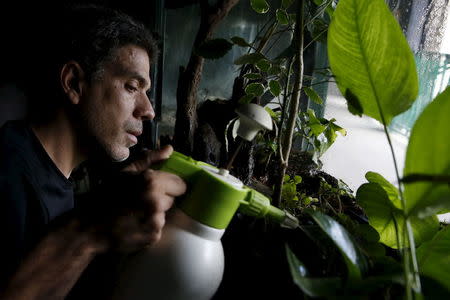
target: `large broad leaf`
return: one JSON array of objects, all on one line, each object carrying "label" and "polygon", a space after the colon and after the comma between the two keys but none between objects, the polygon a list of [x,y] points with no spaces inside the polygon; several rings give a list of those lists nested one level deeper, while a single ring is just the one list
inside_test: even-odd
[{"label": "large broad leaf", "polygon": [[425,243],[420,246],[417,251],[417,256],[419,267],[419,271],[423,274],[432,278],[444,285],[450,292],[450,252],[449,254],[450,246],[450,227],[447,227],[436,234],[432,240]]},{"label": "large broad leaf", "polygon": [[[413,174],[439,175],[450,176],[450,86],[432,102],[426,108],[414,125],[411,135],[407,151],[404,172],[405,176]],[[411,213],[422,217],[437,213],[444,209],[450,209],[450,184],[443,182],[418,182],[405,184],[405,196],[407,203],[407,208]]]},{"label": "large broad leaf", "polygon": [[401,201],[399,197],[399,193],[398,189],[387,180],[380,174],[375,172],[370,172],[370,171],[366,173],[365,177],[368,181],[370,183],[378,183],[384,190],[386,192],[389,199],[392,204],[397,208],[402,209],[402,206]]},{"label": "large broad leaf", "polygon": [[[399,203],[398,194],[396,198],[389,188],[389,193],[377,182],[381,179],[375,179],[375,176],[368,176],[373,182],[364,184],[358,189],[356,196],[358,202],[363,208],[369,219],[369,224],[375,228],[380,235],[380,242],[392,248],[404,247],[406,243],[404,239],[405,235],[405,218],[402,210],[397,207],[395,203]],[[411,217],[410,221],[413,231],[415,241],[417,245],[432,238],[439,228],[439,221],[435,215],[421,220],[417,217]]]},{"label": "large broad leaf", "polygon": [[385,117],[385,124],[389,124],[393,117],[408,109],[416,98],[418,91],[418,82],[414,59],[412,53],[398,23],[383,0],[339,0],[328,33],[328,51],[331,69],[336,77],[339,89],[346,98],[350,98],[349,108],[352,112],[357,114],[361,112],[382,122],[379,107],[381,108]]},{"label": "large broad leaf", "polygon": [[319,212],[315,211],[308,211],[311,216],[319,226],[335,244],[340,251],[346,263],[348,271],[348,276],[350,280],[357,280],[361,278],[361,274],[367,270],[367,262],[359,247],[356,245],[351,236],[342,225],[330,217]]},{"label": "large broad leaf", "polygon": [[390,265],[385,265],[383,269],[382,275],[373,276],[364,278],[364,280],[348,281],[344,284],[341,278],[337,278],[333,277],[329,278],[320,278],[310,277],[306,268],[302,262],[298,260],[294,253],[286,245],[286,252],[291,274],[296,285],[306,294],[311,297],[326,297],[329,299],[364,299],[367,297],[357,297],[360,296],[366,296],[371,292],[394,282],[401,284],[403,284],[403,276],[402,271],[397,262],[393,260],[387,261]]},{"label": "large broad leaf", "polygon": [[290,269],[290,271],[296,285],[306,294],[311,297],[324,297],[336,295],[337,291],[342,288],[342,278],[315,278],[309,277],[308,271],[304,265],[286,245],[286,253]]}]

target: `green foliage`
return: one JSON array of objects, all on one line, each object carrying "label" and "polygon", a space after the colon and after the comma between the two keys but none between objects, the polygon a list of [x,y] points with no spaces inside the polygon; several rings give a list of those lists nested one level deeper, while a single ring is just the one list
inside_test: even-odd
[{"label": "green foliage", "polygon": [[289,23],[289,16],[285,9],[277,9],[276,14],[277,21],[282,25],[288,25]]},{"label": "green foliage", "polygon": [[[415,174],[450,176],[450,131],[450,86],[427,106],[416,122],[413,128],[407,150],[404,172],[404,176]],[[423,181],[405,184],[405,195],[408,213],[424,217],[438,213],[446,209],[450,209],[450,185],[446,182]]]},{"label": "green foliage", "polygon": [[366,173],[365,177],[368,181],[370,183],[374,183],[380,185],[381,187],[386,193],[388,197],[390,202],[398,209],[402,209],[402,206],[401,201],[399,197],[399,190],[387,180],[380,174],[375,172],[370,172],[370,171]]},{"label": "green foliage", "polygon": [[360,279],[362,274],[367,270],[367,261],[357,245],[355,244],[353,239],[346,229],[336,221],[330,217],[317,211],[311,211],[310,214],[313,219],[335,244],[340,251],[346,262],[349,280],[353,280]]},{"label": "green foliage", "polygon": [[290,7],[294,1],[295,0],[282,0],[282,7],[286,9]]},{"label": "green foliage", "polygon": [[318,6],[316,15],[321,15],[326,11],[330,18],[333,16],[334,10],[332,4],[333,4],[333,0],[313,0],[314,3]]},{"label": "green foliage", "polygon": [[263,72],[268,72],[268,71],[271,66],[271,62],[266,59],[261,59],[255,64],[258,69]]},{"label": "green foliage", "polygon": [[331,146],[335,141],[337,137],[337,132],[344,136],[347,134],[346,130],[336,124],[335,123],[335,119],[328,120],[324,118],[317,118],[313,110],[308,109],[306,113],[300,113],[297,124],[298,129],[297,134],[304,138],[313,148],[315,154],[314,158],[317,159],[325,153]]},{"label": "green foliage", "polygon": [[245,78],[252,80],[261,79],[262,77],[263,76],[259,73],[247,73],[249,74],[245,74],[244,77]]},{"label": "green foliage", "polygon": [[276,80],[271,80],[269,83],[269,87],[270,91],[273,96],[278,97],[280,95],[281,91],[281,87],[278,81]]},{"label": "green foliage", "polygon": [[[286,252],[291,274],[297,286],[301,288],[304,293],[311,297],[324,297],[328,299],[367,299],[368,295],[373,292],[390,286],[394,284],[404,285],[401,266],[397,261],[390,257],[384,256],[384,250],[382,246],[377,243],[379,237],[377,233],[371,226],[364,224],[358,224],[353,221],[346,215],[340,215],[339,218],[344,221],[345,227],[349,227],[358,236],[359,240],[336,221],[329,217],[317,211],[311,213],[313,219],[328,238],[340,251],[346,262],[348,278],[344,281],[342,277],[311,277],[306,267],[286,245]],[[371,266],[370,275],[367,267]],[[362,243],[363,239],[366,244]]]},{"label": "green foliage", "polygon": [[436,234],[433,239],[421,245],[417,250],[417,254],[420,272],[434,279],[440,283],[450,292],[450,261],[449,257],[450,241],[450,227],[447,227]]},{"label": "green foliage", "polygon": [[269,6],[266,0],[250,0],[251,6],[257,13],[263,14],[268,12],[270,7]]},{"label": "green foliage", "polygon": [[238,65],[249,64],[254,64],[260,60],[265,58],[264,55],[258,52],[253,53],[247,54],[246,54],[240,57],[234,61],[234,64]]},{"label": "green foliage", "polygon": [[261,96],[263,95],[265,91],[265,86],[260,83],[250,83],[245,89],[246,94],[249,95],[257,96]]},{"label": "green foliage", "polygon": [[344,281],[340,278],[313,278],[309,277],[309,273],[307,269],[304,265],[295,255],[286,244],[286,253],[290,269],[291,274],[294,280],[295,284],[299,286],[304,293],[311,297],[329,297],[335,295],[337,290],[341,289]]},{"label": "green foliage", "polygon": [[315,19],[312,23],[308,24],[308,29],[311,35],[313,40],[324,43],[326,42],[327,38],[326,32],[328,31],[329,25],[330,24],[326,23],[323,19]]},{"label": "green foliage", "polygon": [[236,36],[235,36],[231,38],[231,41],[235,44],[242,47],[249,47],[251,46],[244,38]]},{"label": "green foliage", "polygon": [[255,97],[255,95],[253,94],[247,94],[245,95],[239,99],[239,104],[247,104],[251,102]]},{"label": "green foliage", "polygon": [[279,122],[279,120],[281,116],[281,112],[279,111],[275,112],[275,111],[268,107],[265,107],[265,110],[269,113],[271,117],[275,122]]},{"label": "green foliage", "polygon": [[289,175],[285,175],[284,179],[284,183],[282,189],[282,198],[287,202],[289,202],[298,201],[299,199],[297,192],[297,184],[301,182],[302,180],[300,176],[295,176],[292,180]]},{"label": "green foliage", "polygon": [[[413,55],[398,23],[383,0],[340,0],[335,11],[328,35],[328,51],[331,68],[338,84],[339,89],[349,102],[349,108],[352,113],[359,114],[363,113],[388,125],[393,117],[407,110],[416,98],[418,91],[418,82],[414,59]],[[385,116],[383,121],[380,112],[380,108]]]},{"label": "green foliage", "polygon": [[[400,203],[399,195],[394,193],[396,189],[378,174],[372,172],[368,177],[371,182],[362,185],[358,190],[356,196],[358,202],[363,208],[369,219],[369,224],[375,228],[380,235],[380,241],[387,246],[396,249],[405,247],[408,243],[404,241],[405,233],[405,217],[403,211],[396,206]],[[430,239],[436,233],[439,228],[439,222],[436,216],[432,216],[424,219],[414,218],[410,218],[416,244],[419,244]],[[376,174],[377,179],[373,181],[374,174]]]},{"label": "green foliage", "polygon": [[312,88],[304,86],[303,89],[305,93],[311,100],[320,105],[324,104],[322,99]]}]

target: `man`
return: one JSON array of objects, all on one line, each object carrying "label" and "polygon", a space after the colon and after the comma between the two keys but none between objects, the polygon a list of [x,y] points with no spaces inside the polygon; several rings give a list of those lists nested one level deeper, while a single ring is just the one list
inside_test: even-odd
[{"label": "man", "polygon": [[9,122],[0,129],[0,231],[2,238],[0,253],[0,299],[62,299],[66,297],[82,273],[97,255],[112,250],[131,252],[158,241],[165,221],[165,212],[171,207],[174,198],[184,193],[186,188],[184,182],[175,175],[149,169],[150,164],[170,157],[172,147],[152,152],[147,152],[138,160],[128,165],[120,176],[112,177],[108,186],[107,182],[82,203],[74,203],[72,186],[69,178],[74,168],[87,159],[107,157],[114,161],[122,161],[128,158],[131,147],[137,143],[137,138],[142,132],[142,122],[155,116],[147,94],[151,84],[149,75],[150,65],[157,53],[154,41],[144,26],[117,11],[93,7],[79,7],[60,14],[59,23],[51,23],[61,34],[46,41],[52,46],[47,54],[46,67],[39,70],[39,76],[32,76],[39,99],[34,102],[32,122]]}]

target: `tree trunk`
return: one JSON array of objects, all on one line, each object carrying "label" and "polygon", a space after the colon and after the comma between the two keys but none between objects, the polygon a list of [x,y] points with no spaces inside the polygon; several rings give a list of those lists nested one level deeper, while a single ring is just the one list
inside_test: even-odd
[{"label": "tree trunk", "polygon": [[[192,52],[189,62],[186,68],[180,68],[180,73],[178,81],[177,94],[177,108],[175,129],[174,144],[176,150],[188,155],[192,154],[194,143],[194,136],[197,125],[197,115],[196,111],[197,105],[197,91],[200,83],[204,62],[204,58],[197,55]],[[195,49],[204,42],[211,38],[213,32],[217,26],[229,12],[240,0],[220,0],[217,5],[212,7],[208,4],[208,0],[200,0],[201,12],[201,23],[194,42],[193,49]]]}]

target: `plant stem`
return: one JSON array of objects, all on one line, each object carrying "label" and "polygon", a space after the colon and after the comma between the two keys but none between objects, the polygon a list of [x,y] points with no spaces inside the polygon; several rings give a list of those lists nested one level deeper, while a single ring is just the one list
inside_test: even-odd
[{"label": "plant stem", "polygon": [[[385,132],[394,162],[395,171],[398,182],[399,195],[401,200],[402,206],[403,211],[405,219],[405,226],[408,242],[408,248],[403,252],[404,258],[404,267],[406,283],[406,287],[407,299],[412,299],[412,289],[413,287],[410,281],[411,279],[409,275],[410,271],[410,263],[412,263],[413,269],[413,279],[415,290],[419,293],[421,293],[421,286],[418,267],[417,259],[415,251],[415,243],[412,228],[408,217],[406,211],[406,201],[403,195],[402,187],[396,157],[390,135],[388,131],[383,113],[377,97],[377,103]],[[409,253],[407,249],[409,249]]]},{"label": "plant stem", "polygon": [[[296,53],[293,67],[294,67],[295,80],[293,90],[293,92],[289,107],[289,112],[286,131],[282,139],[280,146],[282,146],[281,156],[280,177],[276,189],[280,193],[276,193],[276,203],[279,207],[281,203],[281,188],[283,184],[283,179],[288,166],[288,162],[291,150],[293,136],[298,110],[303,79],[303,66],[304,20],[304,0],[298,0],[294,38],[293,42],[295,46]],[[281,128],[280,133],[281,135],[282,130]]]},{"label": "plant stem", "polygon": [[291,58],[289,63],[288,66],[288,70],[285,87],[284,90],[284,102],[282,107],[282,111],[280,119],[279,131],[278,140],[277,142],[279,146],[278,148],[279,150],[279,154],[281,163],[284,163],[284,160],[282,148],[282,139],[283,135],[282,134],[284,125],[284,121],[286,117],[286,112],[288,108],[290,102],[289,99],[288,92],[290,80],[290,74],[292,70],[294,60]]},{"label": "plant stem", "polygon": [[326,29],[321,32],[313,39],[303,48],[306,49],[314,42],[316,42],[321,35],[328,31],[328,28]]}]

